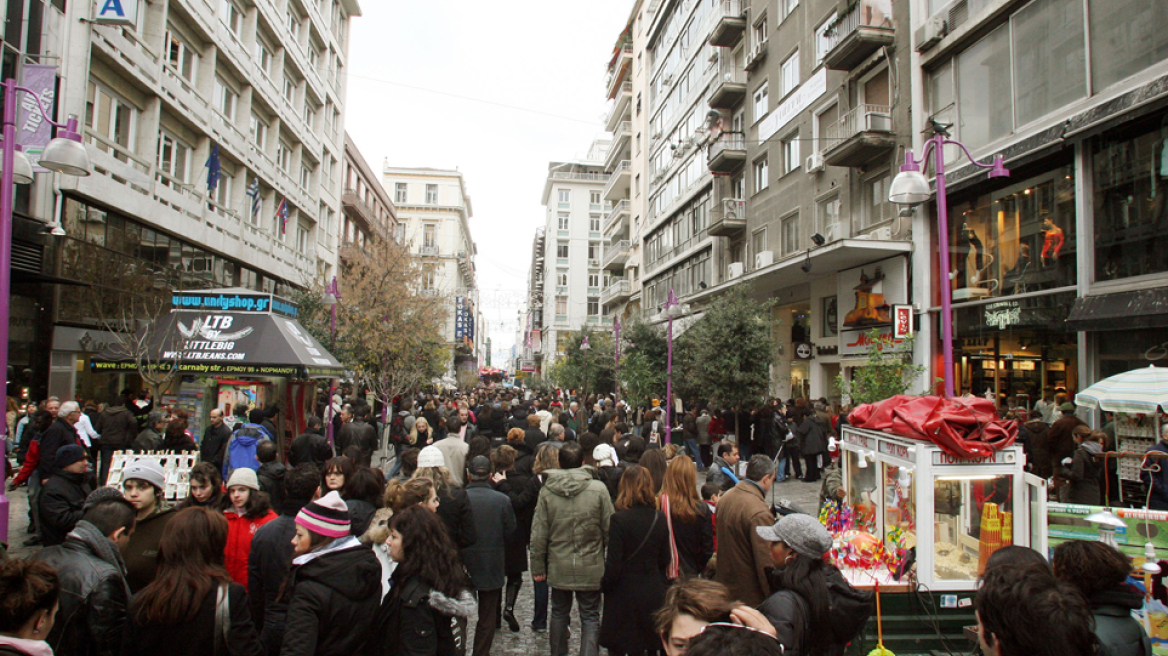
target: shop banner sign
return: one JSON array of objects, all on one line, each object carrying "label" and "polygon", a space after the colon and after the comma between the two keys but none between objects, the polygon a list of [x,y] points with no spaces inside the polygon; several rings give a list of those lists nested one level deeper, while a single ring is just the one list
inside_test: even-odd
[{"label": "shop banner sign", "polygon": [[[878,342],[884,344],[885,348],[902,344],[904,338],[894,336],[893,307],[899,305],[908,305],[908,279],[906,258],[897,256],[852,269],[841,271],[838,275],[838,302],[837,319],[839,323],[840,355],[845,356],[865,355],[869,348]],[[875,328],[879,334],[878,340],[873,340],[869,333]]]},{"label": "shop banner sign", "polygon": [[139,0],[96,0],[94,17],[92,22],[96,24],[111,25],[136,26],[139,6]]},{"label": "shop banner sign", "polygon": [[892,310],[893,330],[893,337],[898,340],[910,337],[914,334],[913,327],[913,309],[911,305],[898,304],[893,306]]},{"label": "shop banner sign", "polygon": [[176,310],[191,311],[271,313],[293,318],[298,317],[298,307],[271,294],[207,294],[196,292],[174,292],[172,296],[172,308]]},{"label": "shop banner sign", "polygon": [[43,116],[37,102],[38,97],[47,112],[52,116],[55,100],[57,67],[53,65],[41,65],[27,64],[22,67],[21,85],[31,90],[37,97],[21,93],[19,113],[17,142],[21,145],[33,168],[34,172],[43,173],[49,170],[39,166],[39,159],[52,137],[52,126]]}]

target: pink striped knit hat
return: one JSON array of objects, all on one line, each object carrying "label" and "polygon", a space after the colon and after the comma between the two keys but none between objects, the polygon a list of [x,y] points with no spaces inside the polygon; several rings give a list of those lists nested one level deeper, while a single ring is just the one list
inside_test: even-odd
[{"label": "pink striped knit hat", "polygon": [[323,497],[306,505],[296,516],[295,523],[304,527],[309,531],[329,538],[341,538],[350,535],[350,522],[347,506],[336,491],[332,491]]}]

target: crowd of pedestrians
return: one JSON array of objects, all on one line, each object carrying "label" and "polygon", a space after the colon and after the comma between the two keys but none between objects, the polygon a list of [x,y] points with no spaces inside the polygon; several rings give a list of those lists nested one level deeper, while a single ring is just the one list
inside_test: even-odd
[{"label": "crowd of pedestrians", "polygon": [[[23,433],[32,436],[17,483],[37,478],[37,540],[45,546],[29,559],[0,563],[0,655],[129,656],[152,654],[259,656],[489,655],[499,630],[542,634],[552,656],[567,656],[570,634],[579,637],[579,654],[787,654],[835,656],[858,637],[874,609],[871,594],[854,589],[826,558],[833,539],[812,515],[778,513],[767,501],[774,486],[794,475],[813,482],[832,464],[830,444],[842,418],[823,402],[766,403],[746,413],[698,407],[669,410],[656,403],[638,411],[608,399],[556,396],[524,398],[494,390],[464,397],[418,396],[384,409],[351,398],[335,416],[312,417],[281,458],[270,413],[245,406],[214,411],[207,429],[196,441],[180,412],[143,407],[135,394],[97,414],[89,446],[80,439],[77,403],[35,410]],[[1087,654],[1104,644],[1116,656],[1150,656],[1142,630],[1126,621],[1136,599],[1125,582],[1130,563],[1109,546],[1061,546],[1051,567],[1039,556],[996,556],[978,593],[979,633],[986,654]],[[104,487],[105,437],[111,429],[124,449],[142,439],[201,455],[191,472],[188,496],[172,504],[165,498],[165,473],[153,458],[130,459],[117,487]],[[1049,641],[1022,635],[1049,626]],[[1001,603],[1027,606],[1024,613],[1003,613]],[[531,604],[519,604],[521,589],[532,585]],[[252,458],[236,458],[241,443]]]}]

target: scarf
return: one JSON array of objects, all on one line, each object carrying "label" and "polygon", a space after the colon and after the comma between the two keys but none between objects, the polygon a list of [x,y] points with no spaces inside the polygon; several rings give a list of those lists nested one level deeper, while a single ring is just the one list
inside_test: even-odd
[{"label": "scarf", "polygon": [[667,576],[668,580],[673,581],[679,578],[680,574],[679,552],[675,540],[669,496],[663,493],[660,497],[661,511],[665,516],[667,523],[669,535],[669,539],[670,563],[667,568]]},{"label": "scarf", "polygon": [[358,538],[351,536],[335,539],[323,547],[297,557],[293,561],[293,565],[302,565],[311,561],[323,555],[345,549],[362,546]]},{"label": "scarf", "polygon": [[67,536],[76,540],[85,545],[94,555],[118,569],[125,576],[126,568],[122,554],[115,544],[104,535],[100,531],[96,526],[82,519]]},{"label": "scarf", "polygon": [[11,647],[17,651],[32,656],[53,656],[52,648],[45,641],[37,640],[28,640],[6,635],[0,635],[0,646],[4,646]]}]

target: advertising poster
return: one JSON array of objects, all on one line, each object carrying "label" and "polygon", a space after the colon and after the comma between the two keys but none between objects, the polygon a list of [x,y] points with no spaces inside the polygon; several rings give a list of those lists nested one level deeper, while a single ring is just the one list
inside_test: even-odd
[{"label": "advertising poster", "polygon": [[868,334],[875,328],[879,330],[882,340],[892,343],[902,342],[892,336],[892,319],[893,305],[908,304],[908,279],[906,258],[898,256],[852,269],[841,271],[838,275],[837,318],[840,336],[840,355],[864,355],[872,344]]}]

